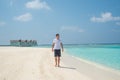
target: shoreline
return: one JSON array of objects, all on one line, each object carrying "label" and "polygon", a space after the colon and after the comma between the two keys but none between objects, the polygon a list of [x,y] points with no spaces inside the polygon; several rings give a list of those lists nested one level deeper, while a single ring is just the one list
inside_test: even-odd
[{"label": "shoreline", "polygon": [[[77,66],[75,68],[78,70],[76,71],[83,72],[84,72],[84,74],[89,76],[90,77],[94,80],[119,80],[120,78],[120,70],[118,70],[104,66],[101,65],[97,63],[89,61],[84,59],[78,58],[67,53],[64,53],[64,56],[68,56],[65,58],[69,58],[67,59],[62,58],[65,60],[63,60],[65,63],[66,64],[73,67],[75,65]],[[89,73],[93,72],[93,74],[92,75]],[[70,60],[72,63],[69,63]],[[90,67],[85,67],[88,66]]]},{"label": "shoreline", "polygon": [[110,71],[108,70],[113,71],[117,73],[120,74],[120,70],[118,69],[117,69],[110,67],[104,65],[96,62],[91,61],[81,58],[77,57],[72,55],[67,52],[65,52],[65,56],[66,55],[75,59],[79,61],[81,61],[91,65],[97,66],[99,68],[104,69]]},{"label": "shoreline", "polygon": [[89,61],[80,59],[79,61],[76,57],[74,57],[64,52],[63,54],[62,52],[61,63],[61,67],[54,67],[54,57],[52,51],[51,53],[51,48],[47,48],[29,47],[0,47],[0,73],[0,80],[69,80],[81,80],[79,79],[84,80],[119,80],[120,78],[120,73],[119,75],[116,71],[110,70],[108,68],[108,70],[98,67],[98,65],[97,64],[93,65],[94,64],[89,63]]},{"label": "shoreline", "polygon": [[[88,64],[93,65],[99,68],[110,71],[114,72],[120,75],[120,70],[114,68],[108,67],[104,65],[100,64],[96,62],[94,62],[80,58],[73,56],[69,55],[72,57],[80,61],[84,62]],[[70,55],[67,53],[66,53],[66,54]]]}]

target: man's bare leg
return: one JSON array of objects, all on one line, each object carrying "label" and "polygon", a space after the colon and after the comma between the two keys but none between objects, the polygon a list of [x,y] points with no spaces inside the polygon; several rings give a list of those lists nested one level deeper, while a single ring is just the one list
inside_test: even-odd
[{"label": "man's bare leg", "polygon": [[55,67],[57,67],[57,57],[55,57]]},{"label": "man's bare leg", "polygon": [[58,67],[60,67],[60,57],[58,57]]}]

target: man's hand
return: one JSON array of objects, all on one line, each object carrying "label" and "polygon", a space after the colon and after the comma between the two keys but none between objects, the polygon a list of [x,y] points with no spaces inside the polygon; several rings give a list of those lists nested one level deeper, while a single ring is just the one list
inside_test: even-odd
[{"label": "man's hand", "polygon": [[52,46],[52,52],[55,50],[53,49],[55,44],[56,43],[53,43]]},{"label": "man's hand", "polygon": [[61,43],[62,52],[64,52],[63,44]]}]

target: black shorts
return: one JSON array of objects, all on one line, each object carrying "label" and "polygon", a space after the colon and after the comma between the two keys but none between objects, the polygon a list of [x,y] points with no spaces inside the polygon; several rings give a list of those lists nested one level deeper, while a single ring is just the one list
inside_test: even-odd
[{"label": "black shorts", "polygon": [[54,57],[61,57],[61,50],[59,48],[58,50],[54,50]]}]

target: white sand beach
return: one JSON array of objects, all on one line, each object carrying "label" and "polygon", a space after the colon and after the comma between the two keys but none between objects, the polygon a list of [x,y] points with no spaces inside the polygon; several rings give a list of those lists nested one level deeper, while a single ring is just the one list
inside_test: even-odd
[{"label": "white sand beach", "polygon": [[90,64],[83,61],[78,60],[73,58],[74,57],[68,56],[64,53],[63,53],[62,58],[61,67],[54,67],[54,58],[53,53],[52,53],[50,48],[38,48],[14,47],[0,47],[0,80],[119,80],[120,78],[120,74],[116,72],[111,70],[107,70],[100,68],[95,65]]}]

